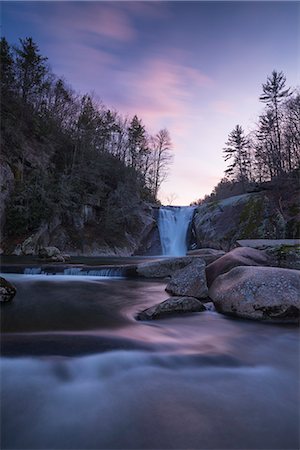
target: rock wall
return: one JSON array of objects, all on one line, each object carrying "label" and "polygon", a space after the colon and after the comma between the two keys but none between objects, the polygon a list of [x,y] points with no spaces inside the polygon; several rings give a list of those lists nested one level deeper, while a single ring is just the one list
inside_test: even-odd
[{"label": "rock wall", "polygon": [[271,193],[260,192],[240,195],[232,197],[216,202],[207,203],[199,206],[195,212],[192,229],[194,238],[198,247],[209,247],[221,249],[227,251],[234,248],[238,239],[276,239],[293,238],[297,237],[297,231],[299,228],[300,216],[299,211],[291,200],[279,203],[276,200],[275,196]]}]

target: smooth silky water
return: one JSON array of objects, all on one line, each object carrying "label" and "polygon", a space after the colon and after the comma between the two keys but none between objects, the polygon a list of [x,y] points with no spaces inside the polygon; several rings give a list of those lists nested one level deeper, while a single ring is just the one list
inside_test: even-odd
[{"label": "smooth silky water", "polygon": [[2,354],[1,449],[243,449],[299,449],[299,336],[296,327],[270,325],[227,318],[214,312],[195,313],[152,322],[135,321],[136,312],[167,298],[164,282],[90,277],[4,274],[17,287],[17,295],[11,303],[2,305]]},{"label": "smooth silky water", "polygon": [[168,256],[182,256],[186,255],[188,244],[188,230],[194,213],[195,207],[161,207],[159,210],[158,225],[163,255]]}]

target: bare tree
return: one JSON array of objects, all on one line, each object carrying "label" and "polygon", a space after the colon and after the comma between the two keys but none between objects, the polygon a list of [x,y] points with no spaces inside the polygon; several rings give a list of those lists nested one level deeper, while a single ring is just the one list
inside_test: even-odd
[{"label": "bare tree", "polygon": [[155,198],[157,198],[158,192],[161,185],[163,181],[165,181],[168,175],[170,165],[173,161],[172,146],[170,135],[167,129],[161,129],[156,135],[153,139],[153,158],[152,175],[152,179],[153,193]]}]

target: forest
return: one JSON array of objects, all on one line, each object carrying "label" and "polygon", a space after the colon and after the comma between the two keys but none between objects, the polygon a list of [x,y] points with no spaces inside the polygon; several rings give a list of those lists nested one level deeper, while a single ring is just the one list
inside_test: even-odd
[{"label": "forest", "polygon": [[35,230],[42,222],[63,214],[65,222],[72,219],[85,204],[96,207],[103,237],[122,234],[126,228],[135,226],[134,208],[144,201],[156,204],[159,188],[166,177],[173,157],[171,137],[167,129],[161,129],[153,136],[147,131],[141,119],[136,115],[131,118],[122,116],[118,111],[108,108],[92,94],[79,94],[62,78],[57,77],[52,71],[47,58],[41,54],[39,47],[30,36],[20,40],[18,45],[10,45],[4,36],[1,40],[1,138],[2,158],[13,172],[14,188],[9,200],[4,228],[4,235],[22,235]]}]

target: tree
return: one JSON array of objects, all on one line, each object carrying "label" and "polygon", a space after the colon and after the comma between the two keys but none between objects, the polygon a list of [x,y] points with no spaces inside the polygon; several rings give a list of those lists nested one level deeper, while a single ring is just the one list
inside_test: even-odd
[{"label": "tree", "polygon": [[285,89],[286,78],[282,72],[278,72],[274,69],[270,77],[267,77],[267,82],[262,85],[263,90],[263,94],[260,96],[260,100],[268,105],[269,108],[273,108],[274,112],[274,116],[276,133],[276,141],[278,159],[278,163],[279,171],[282,172],[283,168],[282,146],[281,139],[280,125],[279,106],[282,101],[291,95],[290,89]]},{"label": "tree", "polygon": [[128,145],[130,157],[130,166],[137,170],[142,169],[144,159],[147,154],[147,144],[146,133],[145,128],[140,119],[135,115],[131,121],[128,130]]},{"label": "tree", "polygon": [[5,37],[2,37],[0,43],[0,62],[1,84],[1,95],[8,93],[14,90],[15,80],[15,75],[14,62],[11,50],[9,45]]},{"label": "tree", "polygon": [[23,39],[19,39],[21,47],[15,47],[16,57],[16,70],[17,84],[21,94],[24,103],[30,103],[35,104],[39,101],[46,86],[46,77],[48,69],[45,63],[48,58],[41,56],[39,49],[36,43],[34,43],[31,37]]},{"label": "tree", "polygon": [[154,197],[157,198],[158,192],[161,185],[168,175],[169,167],[173,159],[173,156],[171,152],[172,148],[172,144],[171,140],[170,135],[167,129],[163,129],[158,132],[154,138],[153,143],[153,166],[152,170],[153,176],[152,180],[153,192]]},{"label": "tree", "polygon": [[250,177],[250,170],[249,143],[244,135],[244,131],[240,125],[236,125],[235,129],[229,134],[224,151],[225,156],[224,157],[225,161],[232,160],[232,162],[229,166],[225,171],[225,174],[229,177],[241,182],[244,185],[246,181],[249,181]]},{"label": "tree", "polygon": [[288,99],[284,104],[283,133],[285,144],[287,156],[287,169],[290,173],[294,168],[299,168],[300,164],[300,93],[298,92],[295,96]]}]

